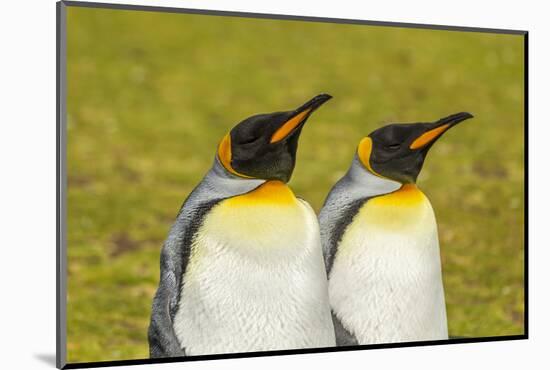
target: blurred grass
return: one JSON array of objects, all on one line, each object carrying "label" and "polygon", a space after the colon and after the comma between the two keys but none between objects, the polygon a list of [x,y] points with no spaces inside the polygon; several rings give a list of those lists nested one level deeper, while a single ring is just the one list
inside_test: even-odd
[{"label": "blurred grass", "polygon": [[450,334],[470,337],[523,334],[523,210],[523,88],[523,37],[517,36],[303,22],[77,8],[68,7],[68,361],[73,362],[144,358],[148,356],[146,335],[152,298],[158,281],[160,248],[180,205],[210,167],[218,141],[235,123],[255,113],[292,109],[318,93],[327,92],[336,97],[314,115],[303,132],[291,187],[318,210],[331,186],[348,167],[359,139],[384,123],[433,120],[466,109],[477,117],[453,130],[432,149],[418,183],[432,201],[439,223]]}]

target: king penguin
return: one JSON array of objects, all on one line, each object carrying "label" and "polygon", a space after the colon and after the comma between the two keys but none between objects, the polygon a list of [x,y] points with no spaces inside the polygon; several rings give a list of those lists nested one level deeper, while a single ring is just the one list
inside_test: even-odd
[{"label": "king penguin", "polygon": [[319,215],[321,237],[329,281],[329,297],[338,346],[448,339],[447,322],[436,219],[430,201],[415,184],[429,149],[442,134],[457,124],[474,116],[463,111],[431,123],[392,124],[379,128],[361,140],[349,170],[332,188]]},{"label": "king penguin", "polygon": [[335,335],[329,307],[327,281],[316,215],[308,203],[297,197],[286,184],[290,179],[295,165],[298,140],[304,125],[314,111],[332,97],[322,93],[295,110],[252,116],[239,123],[220,141],[212,167],[184,203],[162,249],[160,282],[153,303],[149,334],[150,354],[151,358],[335,346]]}]

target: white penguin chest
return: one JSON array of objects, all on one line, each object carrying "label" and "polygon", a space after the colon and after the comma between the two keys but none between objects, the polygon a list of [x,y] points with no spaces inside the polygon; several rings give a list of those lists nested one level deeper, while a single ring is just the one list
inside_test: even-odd
[{"label": "white penguin chest", "polygon": [[272,184],[268,184],[247,195],[228,199],[215,206],[205,218],[194,240],[191,256],[184,276],[179,309],[175,317],[174,326],[177,336],[188,355],[272,350],[330,346],[335,344],[328,300],[327,281],[321,251],[317,220],[311,208],[289,194],[275,194],[286,189],[275,189]]},{"label": "white penguin chest", "polygon": [[429,201],[418,189],[410,187],[388,195],[369,200],[361,209],[347,228],[339,245],[330,275],[329,294],[332,308],[346,329],[355,335],[360,344],[447,339],[447,324],[436,221]]}]

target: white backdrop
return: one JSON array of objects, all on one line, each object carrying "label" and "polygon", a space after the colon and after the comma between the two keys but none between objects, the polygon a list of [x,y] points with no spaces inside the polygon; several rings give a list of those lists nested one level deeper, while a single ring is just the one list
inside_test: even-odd
[{"label": "white backdrop", "polygon": [[[2,3],[1,46],[0,155],[1,167],[0,188],[0,259],[1,263],[0,336],[2,343],[2,368],[53,368],[55,352],[55,0],[13,1]],[[542,1],[406,1],[387,0],[370,4],[366,1],[341,0],[328,2],[297,0],[272,0],[259,2],[251,0],[201,1],[167,0],[115,1],[111,3],[121,3],[313,16],[530,30],[530,126],[530,268],[530,340],[524,341],[470,344],[318,354],[141,366],[142,369],[268,369],[317,367],[321,369],[374,368],[470,369],[484,368],[515,369],[549,361],[543,351],[549,349],[550,279],[548,263],[550,243],[545,235],[549,203],[547,188],[550,155],[547,150],[550,137],[548,79],[549,55],[549,31],[548,12]]]}]

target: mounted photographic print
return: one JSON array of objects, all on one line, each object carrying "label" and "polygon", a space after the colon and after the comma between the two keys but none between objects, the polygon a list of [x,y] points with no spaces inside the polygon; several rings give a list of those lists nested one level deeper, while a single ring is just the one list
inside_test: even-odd
[{"label": "mounted photographic print", "polygon": [[57,365],[61,368],[151,363],[519,339],[527,339],[526,188],[526,66],[527,32],[426,25],[77,2],[58,2],[58,250]]}]

